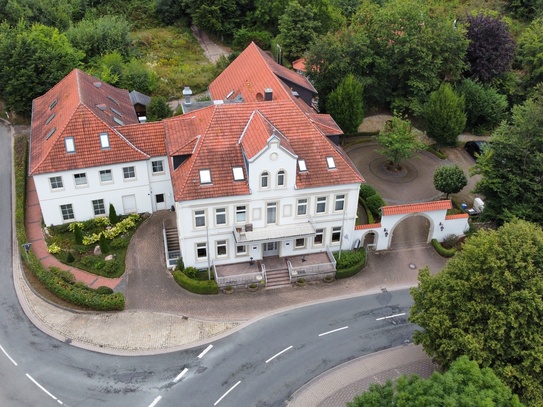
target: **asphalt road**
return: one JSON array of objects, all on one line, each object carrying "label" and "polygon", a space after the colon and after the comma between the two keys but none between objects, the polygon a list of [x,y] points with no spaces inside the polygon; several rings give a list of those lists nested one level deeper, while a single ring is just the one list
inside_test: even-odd
[{"label": "asphalt road", "polygon": [[[49,337],[34,327],[24,314],[18,302],[12,282],[11,211],[11,149],[3,148],[0,152],[0,270],[3,284],[0,285],[0,407],[41,406],[128,406],[132,407],[193,406],[281,406],[294,391],[319,374],[349,359],[410,341],[415,327],[407,322],[406,315],[412,302],[407,290],[390,292],[315,305],[281,313],[259,321],[232,335],[217,341],[210,346],[156,356],[118,357],[95,353],[70,346]],[[10,136],[4,125],[0,124],[0,142],[5,146],[10,145]]]}]

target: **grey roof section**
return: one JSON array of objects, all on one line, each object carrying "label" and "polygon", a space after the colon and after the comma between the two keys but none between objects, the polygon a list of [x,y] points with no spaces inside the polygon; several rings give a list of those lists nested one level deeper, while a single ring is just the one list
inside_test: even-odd
[{"label": "grey roof section", "polygon": [[138,104],[145,105],[143,106],[147,106],[151,103],[151,99],[150,97],[135,90],[129,93],[130,97],[130,98],[133,105]]}]

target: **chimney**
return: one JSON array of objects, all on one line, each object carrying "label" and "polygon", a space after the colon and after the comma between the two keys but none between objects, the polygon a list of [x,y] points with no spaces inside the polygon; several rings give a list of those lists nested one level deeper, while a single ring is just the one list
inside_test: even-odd
[{"label": "chimney", "polygon": [[184,97],[185,97],[185,105],[191,105],[191,102],[190,97],[192,94],[192,92],[190,88],[191,87],[185,86],[182,92]]},{"label": "chimney", "polygon": [[270,101],[272,100],[273,92],[272,88],[265,88],[264,91],[264,101]]}]

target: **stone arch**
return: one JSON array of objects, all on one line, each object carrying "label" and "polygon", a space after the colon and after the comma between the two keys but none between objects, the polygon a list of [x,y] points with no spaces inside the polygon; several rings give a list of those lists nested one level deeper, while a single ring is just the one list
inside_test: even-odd
[{"label": "stone arch", "polygon": [[376,247],[378,239],[378,234],[375,230],[370,230],[361,236],[361,246],[366,248],[367,249],[373,249]]},{"label": "stone arch", "polygon": [[433,234],[434,221],[428,214],[422,212],[413,213],[407,214],[397,221],[392,227],[390,233],[389,248],[395,248],[410,247],[414,245],[420,245],[429,243]]}]

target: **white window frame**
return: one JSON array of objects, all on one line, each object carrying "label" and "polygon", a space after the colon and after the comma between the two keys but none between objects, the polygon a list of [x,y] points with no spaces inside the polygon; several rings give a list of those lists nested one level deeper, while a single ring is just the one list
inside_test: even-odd
[{"label": "white window frame", "polygon": [[[338,246],[341,242],[342,236],[342,227],[340,226],[336,227],[332,227],[331,240],[331,244],[338,244]],[[339,236],[337,240],[334,239],[334,235],[336,234],[339,233]]]},{"label": "white window frame", "polygon": [[109,139],[109,135],[106,131],[105,133],[100,133],[99,138],[100,136],[100,144],[102,149],[109,149],[111,148]]},{"label": "white window frame", "polygon": [[[321,229],[316,229],[316,233],[313,240],[313,246],[320,246],[324,245],[325,232],[323,228],[319,228]],[[320,242],[317,242],[317,237],[320,236]]]},{"label": "white window frame", "polygon": [[[217,240],[216,243],[216,257],[218,257],[223,258],[228,257],[228,244],[227,240]],[[224,248],[224,253],[222,254],[218,253],[220,248]]]},{"label": "white window frame", "polygon": [[[215,225],[218,226],[223,226],[227,225],[227,215],[226,208],[222,207],[224,208],[216,208],[215,211]],[[219,222],[219,217],[223,217],[224,219],[224,221],[223,222]]]},{"label": "white window frame", "polygon": [[[306,248],[306,244],[307,240],[306,238],[296,238],[294,241],[294,248],[297,249],[302,249]],[[300,243],[301,241],[301,245]]]},{"label": "white window frame", "polygon": [[164,168],[164,164],[163,160],[156,160],[151,162],[152,170],[153,175],[157,174],[161,174],[165,172]]},{"label": "white window frame", "polygon": [[[107,169],[105,170],[100,170],[99,172],[100,180],[101,184],[104,184],[113,183],[113,174],[111,169]],[[108,174],[110,175],[110,179],[108,179],[104,180],[104,176],[106,175]]]},{"label": "white window frame", "polygon": [[302,172],[308,172],[305,159],[298,159],[298,163],[299,171]]},{"label": "white window frame", "polygon": [[[206,210],[194,210],[193,215],[194,223],[194,227],[197,228],[202,228],[206,227],[206,220],[207,222],[206,215]],[[199,220],[203,220],[203,224],[199,225],[198,224]]]},{"label": "white window frame", "polygon": [[[243,223],[247,222],[247,205],[236,205],[236,223]],[[240,216],[243,215],[243,219],[240,219]]]},{"label": "white window frame", "polygon": [[336,169],[336,165],[335,162],[334,157],[330,156],[327,156],[326,159],[327,165],[329,170],[330,169]]},{"label": "white window frame", "polygon": [[71,204],[66,204],[60,205],[61,214],[63,219],[63,221],[71,221],[75,219],[75,217],[73,209],[73,205],[70,203]]},{"label": "white window frame", "polygon": [[[346,195],[344,194],[339,194],[335,196],[334,211],[337,212],[343,212],[345,209],[346,199]],[[338,209],[338,204],[341,204],[341,208]]]},{"label": "white window frame", "polygon": [[199,169],[200,183],[203,184],[211,184],[212,182],[211,172],[210,169],[201,169],[200,171]]},{"label": "white window frame", "polygon": [[[207,259],[208,257],[208,252],[207,243],[205,242],[200,242],[195,244],[196,258],[199,259]],[[199,254],[201,249],[205,251],[205,255],[204,256],[200,256]]]},{"label": "white window frame", "polygon": [[263,171],[260,176],[260,188],[263,189],[269,189],[270,185],[270,173],[267,171]]},{"label": "white window frame", "polygon": [[237,246],[236,244],[236,256],[243,256],[247,255],[247,245],[238,244]]},{"label": "white window frame", "polygon": [[[297,200],[296,216],[306,216],[308,213],[308,201],[310,201],[306,198],[301,198]],[[302,213],[300,213],[300,209],[303,208],[304,208],[304,212]],[[306,202],[301,202],[304,201]]]},{"label": "white window frame", "polygon": [[277,187],[282,188],[286,187],[286,174],[285,170],[280,170],[279,172],[278,170],[277,177],[276,181],[277,183]]},{"label": "white window frame", "polygon": [[69,154],[71,154],[76,152],[75,145],[74,137],[70,137],[65,137],[64,142],[65,140],[65,144],[66,152]]},{"label": "white window frame", "polygon": [[126,181],[133,180],[137,179],[136,178],[135,166],[126,166],[128,167],[123,167],[123,179]]},{"label": "white window frame", "polygon": [[59,190],[63,190],[64,188],[63,183],[62,176],[55,176],[49,178],[49,182],[51,190],[55,190],[53,191]]},{"label": "white window frame", "polygon": [[87,178],[86,173],[75,173],[77,174],[73,174],[75,187],[78,188],[88,186],[88,182]]},{"label": "white window frame", "polygon": [[[94,216],[101,216],[106,214],[105,204],[104,199],[95,199],[97,200],[92,200],[92,203]],[[98,214],[97,212],[98,210]]]},{"label": "white window frame", "polygon": [[[326,208],[327,210],[327,197],[325,196],[323,197],[316,197],[316,201],[315,212],[317,214],[325,214],[327,213]],[[319,209],[319,205],[324,205],[324,208],[321,212]]]},{"label": "white window frame", "polygon": [[[277,202],[269,202],[267,203],[266,204],[266,224],[277,224],[278,210],[278,206]],[[272,210],[273,208],[273,213],[274,217],[273,221],[270,221],[270,210]]]},{"label": "white window frame", "polygon": [[242,181],[245,179],[243,169],[244,168],[240,166],[236,166],[232,168],[233,173],[233,177],[234,181]]}]

